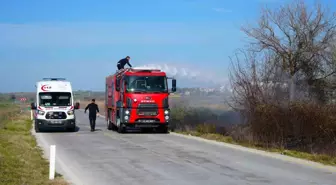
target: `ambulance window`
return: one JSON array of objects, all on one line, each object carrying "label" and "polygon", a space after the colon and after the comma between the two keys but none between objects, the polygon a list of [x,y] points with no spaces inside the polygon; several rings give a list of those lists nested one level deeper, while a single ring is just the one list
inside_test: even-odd
[{"label": "ambulance window", "polygon": [[40,101],[39,100],[39,105],[44,106],[71,106],[72,101],[71,97],[71,93],[65,92],[51,92],[49,93],[39,93]]}]

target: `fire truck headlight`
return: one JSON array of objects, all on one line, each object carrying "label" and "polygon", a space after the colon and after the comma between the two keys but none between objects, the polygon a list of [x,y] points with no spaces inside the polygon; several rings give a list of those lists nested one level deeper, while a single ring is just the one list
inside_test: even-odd
[{"label": "fire truck headlight", "polygon": [[40,115],[44,115],[46,113],[43,111],[38,110],[38,114]]},{"label": "fire truck headlight", "polygon": [[124,120],[128,120],[129,117],[127,116],[123,117],[126,119]]},{"label": "fire truck headlight", "polygon": [[164,112],[165,115],[168,115],[169,113],[168,109],[167,111],[166,109]]},{"label": "fire truck headlight", "polygon": [[165,116],[165,119],[168,120],[169,118],[169,116]]},{"label": "fire truck headlight", "polygon": [[127,109],[125,112],[126,115],[129,115],[130,113],[129,109],[128,111]]}]

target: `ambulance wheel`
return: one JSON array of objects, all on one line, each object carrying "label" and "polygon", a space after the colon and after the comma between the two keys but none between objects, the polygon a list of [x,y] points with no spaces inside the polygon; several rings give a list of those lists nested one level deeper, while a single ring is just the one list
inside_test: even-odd
[{"label": "ambulance wheel", "polygon": [[35,124],[34,128],[35,126],[35,131],[36,133],[40,132],[40,130],[37,124]]},{"label": "ambulance wheel", "polygon": [[70,132],[75,132],[76,130],[76,126],[74,127],[73,127],[66,129]]}]

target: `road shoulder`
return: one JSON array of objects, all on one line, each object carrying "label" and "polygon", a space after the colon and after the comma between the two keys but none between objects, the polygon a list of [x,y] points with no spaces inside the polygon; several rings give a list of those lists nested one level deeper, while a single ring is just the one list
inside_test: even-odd
[{"label": "road shoulder", "polygon": [[[321,163],[295,157],[285,155],[278,153],[271,152],[258,149],[252,148],[247,147],[236,144],[227,143],[203,138],[195,136],[183,134],[175,132],[170,132],[170,134],[175,136],[182,137],[188,139],[192,139],[196,140],[210,144],[214,144],[220,146],[233,149],[242,151],[243,152],[247,152],[259,155],[266,157],[272,158],[284,161],[307,166],[313,168],[317,168],[327,170],[331,172],[336,173],[336,168],[335,166],[327,165]],[[105,116],[99,114],[98,116],[105,119]],[[79,110],[82,111],[84,110]]]},{"label": "road shoulder", "polygon": [[[72,171],[66,164],[64,157],[61,157],[60,155],[61,151],[57,145],[56,146],[56,170],[57,174],[61,174],[64,179],[70,184],[82,184],[82,182],[74,175]],[[43,156],[49,163],[50,151],[50,145],[53,143],[46,137],[45,133],[36,133],[34,128],[34,124],[32,124],[33,126],[31,130],[32,135],[35,136],[37,143],[37,144],[43,151]]]}]

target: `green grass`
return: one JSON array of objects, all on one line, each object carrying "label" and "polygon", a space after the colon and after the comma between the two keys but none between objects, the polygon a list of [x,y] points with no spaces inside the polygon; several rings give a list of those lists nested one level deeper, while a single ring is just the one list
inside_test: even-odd
[{"label": "green grass", "polygon": [[57,185],[67,184],[65,181],[58,177],[53,181],[49,181],[48,177],[49,175],[49,169],[47,160],[42,157],[42,152],[38,146],[34,137],[30,132],[32,126],[29,115],[25,113],[20,113],[20,108],[15,105],[3,103],[0,103],[0,185],[40,185],[48,184]]},{"label": "green grass", "polygon": [[304,159],[312,161],[321,163],[327,165],[336,166],[336,157],[325,155],[318,154],[314,154],[296,151],[294,150],[289,150],[277,148],[267,148],[258,146],[254,144],[243,142],[238,142],[233,140],[232,137],[226,136],[220,134],[212,133],[207,133],[196,131],[192,131],[184,132],[176,131],[176,133],[187,135],[191,134],[190,135],[206,139],[211,140],[233,144],[239,145],[247,147],[266,151],[276,153],[302,159]]}]

